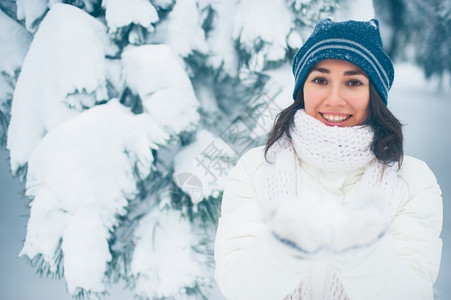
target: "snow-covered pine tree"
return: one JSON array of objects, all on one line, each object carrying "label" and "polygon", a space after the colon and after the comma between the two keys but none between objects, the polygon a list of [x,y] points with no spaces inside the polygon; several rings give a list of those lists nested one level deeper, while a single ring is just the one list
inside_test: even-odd
[{"label": "snow-covered pine tree", "polygon": [[[384,30],[386,32],[387,40],[385,44],[390,55],[395,62],[404,61],[410,61],[416,64],[423,69],[426,79],[434,76],[442,80],[450,77],[451,71],[451,62],[449,56],[451,45],[451,2],[447,0],[379,0],[374,2],[374,7],[376,12],[376,16],[382,21]],[[448,82],[444,82],[444,84],[449,86]]]},{"label": "snow-covered pine tree", "polygon": [[6,6],[6,3],[1,2],[0,11],[0,36],[1,40],[0,49],[0,146],[3,150],[6,145],[6,132],[10,118],[10,111],[14,88],[24,58],[32,39],[32,35],[26,30],[7,15],[5,12],[14,15],[10,5]]},{"label": "snow-covered pine tree", "polygon": [[[222,191],[227,172],[239,156],[252,146],[262,143],[277,111],[291,103],[292,77],[290,67],[291,58],[318,19],[333,15],[338,7],[337,0],[127,0],[31,1],[2,2],[0,16],[0,96],[1,136],[10,152],[11,172],[24,180],[30,205],[30,216],[22,254],[41,274],[64,277],[70,294],[76,297],[99,296],[106,292],[110,283],[124,281],[138,297],[145,299],[211,299],[217,291],[213,276],[213,242]],[[363,16],[359,5],[372,7],[371,0],[353,2],[351,10]]]},{"label": "snow-covered pine tree", "polygon": [[[451,41],[451,2],[442,0],[429,0],[429,4],[426,8],[425,21],[422,25],[422,36],[417,36],[417,41],[422,41],[421,46],[417,50],[415,59],[417,63],[424,71],[426,78],[433,76],[439,77],[442,80],[447,74],[450,81],[451,79],[451,61],[450,57]],[[417,2],[416,2],[419,7],[419,10],[424,9],[424,3]],[[449,82],[443,83],[448,86],[451,86],[451,81]]]}]

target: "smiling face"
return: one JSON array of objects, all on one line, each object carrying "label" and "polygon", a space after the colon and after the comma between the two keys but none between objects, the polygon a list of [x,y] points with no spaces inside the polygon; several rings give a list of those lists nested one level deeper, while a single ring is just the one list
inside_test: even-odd
[{"label": "smiling face", "polygon": [[319,120],[326,125],[331,126],[347,127],[362,124],[367,117],[370,98],[369,80],[365,72],[355,65],[347,61],[341,60],[323,60],[316,64],[308,75],[303,87],[305,111],[307,114]]}]

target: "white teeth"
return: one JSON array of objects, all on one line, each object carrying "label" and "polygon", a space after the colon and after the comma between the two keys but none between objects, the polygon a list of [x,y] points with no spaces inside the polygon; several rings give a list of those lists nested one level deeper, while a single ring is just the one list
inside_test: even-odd
[{"label": "white teeth", "polygon": [[323,114],[323,117],[327,120],[331,122],[342,122],[348,118],[350,116],[348,115],[335,115]]}]

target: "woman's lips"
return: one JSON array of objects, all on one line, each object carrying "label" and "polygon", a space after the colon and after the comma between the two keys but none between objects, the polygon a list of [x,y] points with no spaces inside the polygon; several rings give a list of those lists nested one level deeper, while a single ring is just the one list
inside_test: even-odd
[{"label": "woman's lips", "polygon": [[321,115],[323,118],[325,122],[323,122],[327,125],[332,126],[341,126],[345,124],[347,120],[351,118],[352,116],[352,114],[343,114],[321,113]]}]

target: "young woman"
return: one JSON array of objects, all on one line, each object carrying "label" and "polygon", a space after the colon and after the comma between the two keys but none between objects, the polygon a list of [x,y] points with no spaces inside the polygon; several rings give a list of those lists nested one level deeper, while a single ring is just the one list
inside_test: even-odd
[{"label": "young woman", "polygon": [[310,37],[296,54],[293,61],[293,71],[295,79],[294,103],[279,114],[265,147],[252,149],[240,159],[231,174],[223,196],[222,211],[215,244],[216,279],[226,299],[262,300],[303,299],[400,300],[433,299],[432,287],[438,273],[441,254],[442,201],[440,189],[433,174],[424,162],[404,155],[401,124],[387,108],[388,92],[393,82],[394,72],[392,62],[383,49],[377,20],[337,22],[327,19],[318,23]]}]

